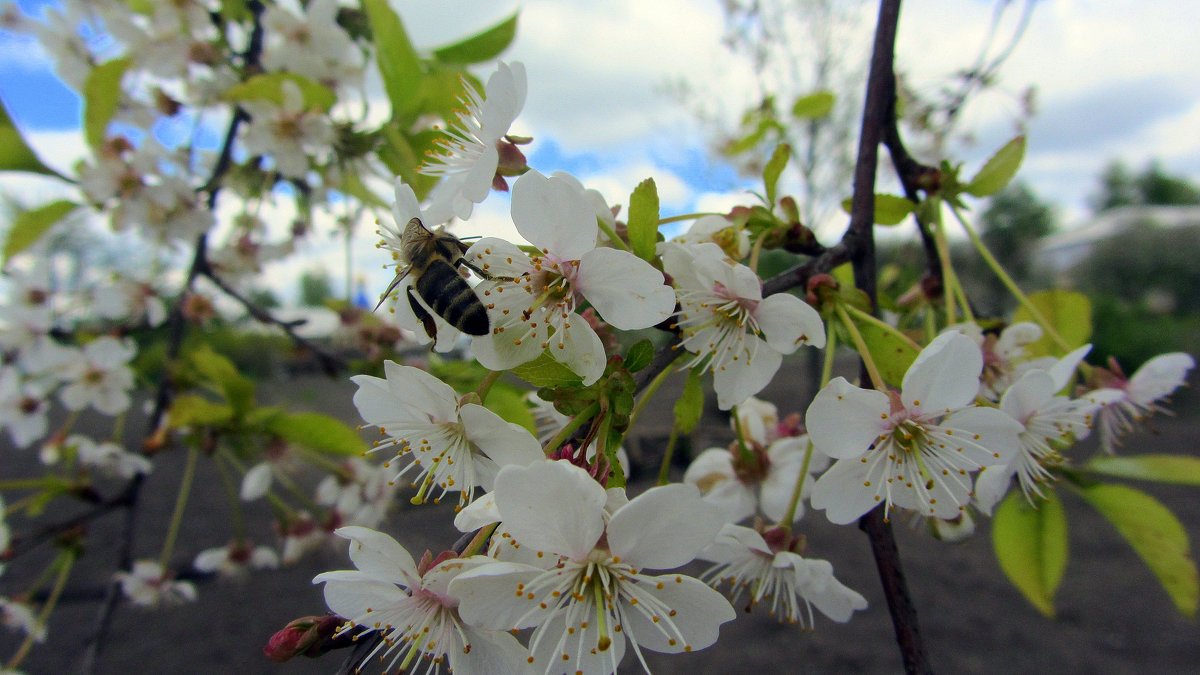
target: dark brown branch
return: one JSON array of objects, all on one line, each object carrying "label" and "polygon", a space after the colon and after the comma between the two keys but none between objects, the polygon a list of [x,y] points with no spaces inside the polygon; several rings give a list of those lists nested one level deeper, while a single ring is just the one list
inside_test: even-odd
[{"label": "dark brown branch", "polygon": [[[875,178],[878,165],[878,149],[885,132],[895,118],[894,51],[901,0],[881,0],[866,93],[855,172],[850,225],[842,241],[850,250],[856,286],[869,296],[873,307],[876,301],[876,273],[875,244],[873,235]],[[921,635],[914,605],[908,592],[899,555],[891,529],[881,505],[860,518],[859,526],[868,536],[889,609],[906,673],[932,673],[931,668]],[[864,365],[861,379],[868,380]]]}]

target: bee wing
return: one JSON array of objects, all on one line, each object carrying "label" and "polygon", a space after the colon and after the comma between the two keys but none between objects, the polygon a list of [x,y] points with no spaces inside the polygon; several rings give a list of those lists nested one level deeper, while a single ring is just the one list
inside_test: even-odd
[{"label": "bee wing", "polygon": [[410,270],[407,268],[402,272],[398,273],[390,283],[386,289],[381,295],[377,304],[373,311],[377,311],[382,304],[393,292],[401,282],[408,274]]}]

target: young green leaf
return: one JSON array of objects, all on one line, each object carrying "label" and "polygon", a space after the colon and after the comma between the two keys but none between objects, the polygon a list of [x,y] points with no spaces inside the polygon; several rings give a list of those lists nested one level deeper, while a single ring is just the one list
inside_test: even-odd
[{"label": "young green leaf", "polygon": [[514,375],[536,387],[580,386],[582,382],[581,378],[564,365],[550,357],[547,353],[543,352],[534,360],[516,367],[511,370]]},{"label": "young green leaf", "polygon": [[[1029,299],[1047,321],[1067,343],[1068,348],[1072,349],[1087,344],[1092,334],[1092,312],[1091,303],[1087,296],[1077,292],[1064,290],[1047,290],[1029,294]],[[1027,347],[1027,352],[1034,356],[1049,355],[1056,355],[1061,352],[1049,335],[1044,335],[1041,339]],[[1013,322],[1034,321],[1032,314],[1023,307],[1018,307],[1013,318]]]},{"label": "young green leaf", "polygon": [[284,414],[271,417],[268,421],[265,430],[291,443],[322,453],[341,456],[360,456],[368,450],[367,445],[356,429],[330,416],[312,412],[301,412]]},{"label": "young green leaf", "polygon": [[76,203],[66,200],[60,200],[29,210],[21,212],[14,218],[3,246],[3,263],[6,264],[9,259],[33,245],[50,229],[78,207]]},{"label": "young green leaf", "polygon": [[885,382],[896,387],[900,387],[905,374],[916,358],[919,352],[910,344],[893,333],[882,328],[873,323],[856,320],[854,321]]},{"label": "young green leaf", "polygon": [[985,197],[999,192],[1010,182],[1017,172],[1022,162],[1025,151],[1026,140],[1024,136],[1017,136],[996,152],[984,165],[964,188],[965,192],[977,197]]},{"label": "young green leaf", "polygon": [[655,256],[655,251],[658,235],[659,210],[660,206],[656,185],[653,178],[647,178],[638,185],[631,195],[627,231],[630,245],[634,254],[646,261],[652,261]]},{"label": "young green leaf", "polygon": [[779,144],[764,167],[763,175],[765,194],[769,209],[774,208],[776,198],[778,181],[790,158],[791,150],[789,144]]},{"label": "young green leaf", "polygon": [[474,64],[496,58],[511,44],[516,34],[518,17],[518,13],[514,13],[508,18],[485,30],[449,45],[438,48],[433,51],[434,56],[443,63],[462,64]]},{"label": "young green leaf", "polygon": [[[916,204],[902,196],[887,194],[874,194],[874,222],[879,225],[892,226],[899,224],[916,209]],[[846,198],[841,203],[842,208],[848,215],[852,212],[852,198]]]},{"label": "young green leaf", "polygon": [[484,405],[487,409],[495,413],[507,422],[519,425],[535,435],[537,431],[533,412],[526,401],[525,392],[514,387],[505,387],[497,385],[490,390]]},{"label": "young green leaf", "polygon": [[409,119],[420,109],[420,101],[417,95],[422,77],[421,62],[398,15],[386,0],[363,0],[376,51],[376,58],[388,97],[392,106],[394,118]]},{"label": "young green leaf", "polygon": [[0,100],[0,171],[20,171],[38,173],[49,175],[59,175],[55,171],[44,165],[34,152],[25,141],[13,122],[2,100]]},{"label": "young green leaf", "polygon": [[244,414],[253,406],[254,392],[254,383],[242,375],[231,360],[205,346],[189,354],[190,363],[204,381],[213,385],[221,392],[235,412],[240,415]]},{"label": "young green leaf", "polygon": [[682,394],[675,404],[674,409],[676,427],[681,434],[690,434],[698,425],[702,417],[704,406],[704,390],[701,382],[700,371],[694,368],[689,370],[687,376]]},{"label": "young green leaf", "polygon": [[1147,454],[1132,456],[1097,456],[1082,467],[1089,471],[1115,477],[1184,485],[1200,486],[1200,458],[1191,456],[1156,454]]},{"label": "young green leaf", "polygon": [[167,419],[171,428],[197,427],[224,427],[229,425],[234,417],[234,410],[229,404],[215,402],[195,394],[181,394],[173,400]]},{"label": "young green leaf", "polygon": [[1106,484],[1095,484],[1079,490],[1084,499],[1113,525],[1143,560],[1158,579],[1179,611],[1189,617],[1195,616],[1200,598],[1200,584],[1195,563],[1190,554],[1187,532],[1172,512],[1150,495],[1124,485]]},{"label": "young green leaf", "polygon": [[997,508],[993,519],[992,530],[993,547],[1002,570],[1023,595],[1045,616],[1054,617],[1053,598],[1061,581],[1068,557],[1067,523],[1062,505],[1055,492],[1049,492],[1049,498],[1032,507],[1021,492],[1013,490]]},{"label": "young green leaf", "polygon": [[643,339],[638,341],[629,348],[624,357],[624,367],[631,373],[639,371],[649,364],[653,358],[655,350],[651,341],[647,339]]},{"label": "young green leaf", "polygon": [[832,111],[835,101],[835,95],[830,91],[822,90],[796,98],[791,110],[793,117],[800,119],[818,119],[828,116]]},{"label": "young green leaf", "polygon": [[128,57],[108,61],[97,66],[90,71],[84,84],[84,128],[86,140],[91,147],[98,147],[103,143],[108,125],[117,111],[121,89],[121,81],[131,61]]},{"label": "young green leaf", "polygon": [[306,106],[326,111],[336,102],[336,95],[331,89],[313,80],[298,74],[280,72],[256,75],[227,89],[222,95],[223,100],[234,102],[260,100],[282,105],[284,101],[283,83],[289,81],[294,83],[300,91]]}]

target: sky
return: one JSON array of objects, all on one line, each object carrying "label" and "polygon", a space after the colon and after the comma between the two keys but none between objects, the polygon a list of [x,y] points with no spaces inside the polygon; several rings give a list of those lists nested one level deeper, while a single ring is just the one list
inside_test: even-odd
[{"label": "sky", "polygon": [[[569,171],[616,203],[627,203],[629,193],[642,179],[653,176],[659,188],[663,215],[719,209],[744,201],[756,182],[738,174],[708,152],[709,136],[686,106],[665,91],[670,83],[689,82],[704,105],[732,111],[755,99],[749,66],[722,47],[723,20],[719,0],[525,0],[393,0],[418,48],[431,48],[486,27],[520,10],[518,37],[503,59],[526,64],[529,98],[513,132],[536,138],[528,153],[531,165],[543,172]],[[1025,35],[1001,71],[995,92],[973,102],[964,119],[977,143],[953,147],[969,174],[1015,133],[1016,97],[1029,86],[1036,90],[1036,113],[1028,125],[1028,151],[1020,176],[1057,209],[1067,228],[1083,223],[1099,171],[1116,158],[1136,168],[1155,158],[1169,171],[1200,181],[1200,45],[1194,38],[1200,7],[1192,0],[1044,0],[1037,3]],[[994,0],[911,0],[902,7],[896,64],[916,90],[929,93],[948,83],[948,75],[973,64],[997,6]],[[81,154],[78,99],[54,81],[46,55],[32,44],[0,36],[0,92],[21,129],[50,165],[67,169]],[[512,234],[504,198],[483,203],[471,226],[489,234]],[[841,43],[847,54],[866,53],[876,11],[872,2],[858,4],[854,31]],[[325,238],[305,252],[307,263],[280,272],[279,284],[289,283],[304,265],[341,266],[341,256]],[[9,174],[0,181],[32,199],[57,189],[45,181]],[[372,255],[374,237],[364,231],[361,260],[372,288],[385,275]],[[1019,11],[1007,11],[999,33],[1010,30]],[[27,9],[45,2],[19,1]],[[486,78],[491,66],[482,66],[477,73]]]}]

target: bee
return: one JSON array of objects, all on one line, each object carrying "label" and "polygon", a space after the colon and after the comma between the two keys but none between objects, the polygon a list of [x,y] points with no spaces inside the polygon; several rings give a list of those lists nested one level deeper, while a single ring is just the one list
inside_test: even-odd
[{"label": "bee", "polygon": [[406,290],[409,305],[430,338],[436,339],[436,323],[414,294],[413,290],[435,312],[448,323],[464,333],[476,336],[487,335],[490,331],[490,321],[485,307],[471,286],[459,272],[457,266],[462,265],[484,278],[489,277],[462,256],[469,247],[456,237],[439,229],[435,231],[426,228],[419,218],[414,217],[407,224],[401,236],[401,253],[409,264],[393,280],[381,296],[377,309],[409,273],[414,277],[414,282]]}]

